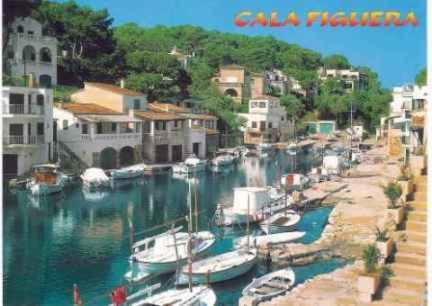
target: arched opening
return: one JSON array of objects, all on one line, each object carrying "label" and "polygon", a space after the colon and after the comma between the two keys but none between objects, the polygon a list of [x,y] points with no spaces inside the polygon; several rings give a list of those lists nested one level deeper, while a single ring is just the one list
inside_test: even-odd
[{"label": "arched opening", "polygon": [[44,102],[44,95],[40,94],[38,94],[37,97],[37,105],[42,106],[43,106]]},{"label": "arched opening", "polygon": [[103,149],[100,154],[100,167],[103,169],[113,169],[117,167],[117,153],[115,149],[111,147],[106,147],[108,148]]},{"label": "arched opening", "polygon": [[43,47],[40,51],[40,60],[41,62],[50,63],[52,62],[52,58],[50,49],[46,47]]},{"label": "arched opening", "polygon": [[29,45],[26,45],[23,50],[22,59],[25,61],[36,61],[36,52],[34,47]]},{"label": "arched opening", "polygon": [[17,32],[20,33],[24,33],[24,29],[22,25],[19,25],[17,28]]},{"label": "arched opening", "polygon": [[133,148],[129,146],[124,146],[119,152],[119,159],[120,165],[121,167],[126,166],[128,166],[134,164],[135,160],[134,155],[134,150]]},{"label": "arched opening", "polygon": [[237,97],[238,95],[237,91],[235,89],[229,88],[231,89],[227,89],[224,93],[224,95],[233,97]]},{"label": "arched opening", "polygon": [[51,76],[47,75],[40,75],[39,80],[39,85],[40,87],[49,88],[52,86]]}]

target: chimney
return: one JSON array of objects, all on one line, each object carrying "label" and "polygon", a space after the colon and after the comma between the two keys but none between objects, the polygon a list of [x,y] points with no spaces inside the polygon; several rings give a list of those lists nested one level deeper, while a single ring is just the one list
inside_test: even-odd
[{"label": "chimney", "polygon": [[120,81],[120,86],[121,88],[125,88],[125,81],[126,80],[122,79]]}]

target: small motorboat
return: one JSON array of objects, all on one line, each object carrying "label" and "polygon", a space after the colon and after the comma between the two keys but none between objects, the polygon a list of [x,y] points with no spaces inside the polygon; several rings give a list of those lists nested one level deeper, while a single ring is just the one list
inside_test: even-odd
[{"label": "small motorboat", "polygon": [[33,196],[39,196],[52,194],[57,193],[62,191],[65,183],[68,181],[68,177],[59,171],[59,166],[54,164],[42,164],[40,165],[36,165],[32,167],[32,177],[30,181],[27,186]]},{"label": "small motorboat", "polygon": [[189,157],[184,161],[184,162],[176,164],[172,167],[173,171],[173,173],[182,174],[188,174],[200,172],[204,171],[206,169],[207,161],[205,160],[201,160],[194,155]]},{"label": "small motorboat", "polygon": [[203,306],[212,306],[216,305],[216,296],[214,292],[211,288],[204,286],[196,286],[191,289],[187,288],[183,289],[172,289],[159,293],[136,302],[128,303],[128,305],[135,306]]},{"label": "small motorboat", "polygon": [[300,232],[297,231],[293,232],[288,232],[272,234],[256,236],[252,236],[248,238],[247,236],[240,237],[235,239],[234,243],[236,247],[242,247],[246,246],[248,242],[255,247],[266,247],[270,245],[275,245],[283,243],[291,242],[295,241],[304,237],[305,232]]},{"label": "small motorboat", "polygon": [[200,260],[193,263],[191,269],[192,273],[189,276],[189,267],[187,266],[183,267],[177,278],[177,285],[183,285],[188,284],[189,278],[190,277],[193,284],[203,284],[220,282],[235,278],[248,272],[257,262],[257,253],[256,249],[244,249],[244,248]]},{"label": "small motorboat", "polygon": [[249,296],[254,297],[257,302],[267,301],[275,297],[283,294],[290,290],[294,286],[295,282],[295,273],[290,267],[272,272],[252,281],[249,285],[244,288],[242,292],[243,296]]},{"label": "small motorboat", "polygon": [[83,186],[89,189],[89,190],[93,190],[98,188],[109,187],[110,185],[110,180],[109,178],[103,170],[99,168],[89,168],[85,170],[85,172],[81,175],[82,183],[83,181]]},{"label": "small motorboat", "polygon": [[144,167],[139,165],[135,165],[133,166],[127,167],[119,169],[115,169],[110,171],[111,177],[114,179],[129,179],[139,177],[143,175],[144,173]]},{"label": "small motorboat", "polygon": [[[178,265],[184,265],[186,262],[188,253],[187,250],[187,245],[189,237],[187,232],[177,232],[182,228],[180,227],[174,230],[176,231],[171,230],[166,232],[137,242],[132,246],[134,253],[130,256],[130,260],[136,262],[140,263],[141,271],[149,273],[162,274],[175,271]],[[192,233],[192,256],[198,256],[203,255],[215,242],[215,237],[211,232],[205,231],[199,231],[201,232]]]},{"label": "small motorboat", "polygon": [[231,165],[234,163],[235,159],[235,158],[233,155],[229,154],[222,154],[212,159],[211,164],[216,167],[219,167]]},{"label": "small motorboat", "polygon": [[295,228],[301,219],[301,216],[296,212],[292,210],[288,210],[286,211],[277,213],[272,215],[260,223],[261,228],[266,234],[275,233],[292,230]]}]

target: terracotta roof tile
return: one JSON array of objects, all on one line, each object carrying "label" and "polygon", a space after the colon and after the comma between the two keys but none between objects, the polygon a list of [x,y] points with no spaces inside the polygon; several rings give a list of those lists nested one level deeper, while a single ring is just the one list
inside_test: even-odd
[{"label": "terracotta roof tile", "polygon": [[99,115],[97,114],[104,115],[118,115],[122,113],[118,112],[117,112],[105,107],[100,106],[96,104],[90,103],[63,103],[60,108],[61,108],[70,112],[74,114],[92,114]]},{"label": "terracotta roof tile", "polygon": [[113,84],[94,82],[85,82],[85,86],[89,85],[95,87],[112,92],[112,93],[129,96],[144,96],[144,94],[139,92],[120,87]]},{"label": "terracotta roof tile", "polygon": [[176,113],[184,113],[189,111],[186,108],[180,107],[176,105],[170,103],[166,103],[154,102],[148,104],[149,109],[150,109],[154,111],[173,112]]}]

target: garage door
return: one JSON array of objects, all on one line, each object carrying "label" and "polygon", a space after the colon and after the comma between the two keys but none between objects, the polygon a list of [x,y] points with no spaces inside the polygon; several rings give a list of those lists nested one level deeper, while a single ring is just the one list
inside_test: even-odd
[{"label": "garage door", "polygon": [[155,153],[156,155],[155,157],[156,163],[164,163],[168,162],[168,145],[157,145],[155,149]]},{"label": "garage door", "polygon": [[18,172],[18,156],[13,154],[4,154],[3,157],[3,172],[4,178],[13,178],[17,176]]}]

